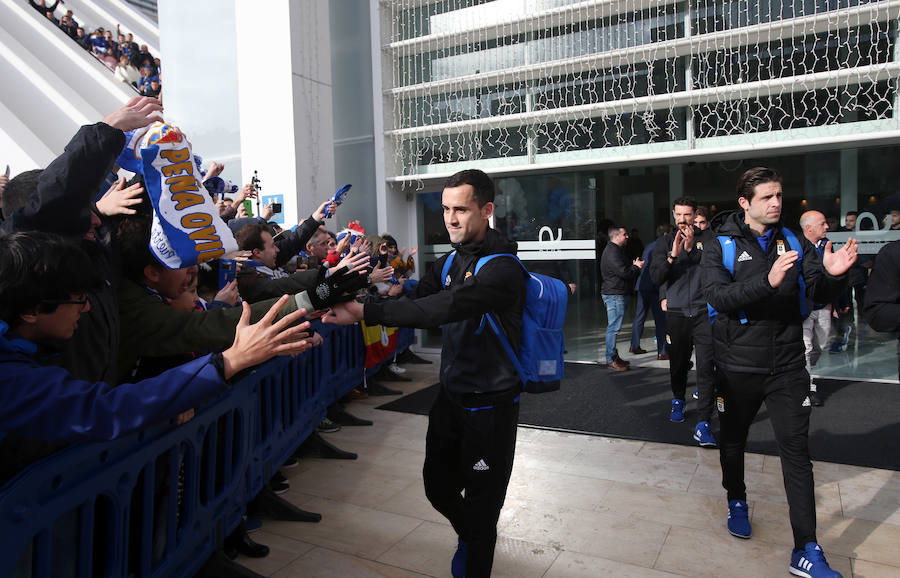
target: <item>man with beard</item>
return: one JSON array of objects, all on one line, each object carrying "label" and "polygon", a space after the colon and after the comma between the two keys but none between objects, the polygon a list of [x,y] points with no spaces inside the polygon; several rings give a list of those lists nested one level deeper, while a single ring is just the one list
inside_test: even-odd
[{"label": "man with beard", "polygon": [[687,377],[692,351],[696,352],[698,406],[697,424],[692,437],[703,447],[715,447],[716,443],[710,424],[713,408],[713,368],[712,338],[706,300],[702,287],[700,263],[704,250],[715,238],[695,225],[697,205],[693,198],[683,197],[673,201],[673,212],[676,228],[657,243],[651,262],[651,279],[657,285],[666,287],[666,327],[669,339],[668,350],[670,358],[670,379],[673,396],[669,418],[673,422],[684,422]]},{"label": "man with beard", "polygon": [[714,355],[717,371],[717,405],[720,421],[720,458],[729,508],[728,531],[738,538],[750,539],[751,531],[744,479],[744,453],[749,428],[764,401],[772,424],[779,452],[794,541],[789,571],[795,575],[816,578],[840,578],[840,574],[830,568],[817,541],[813,470],[807,446],[811,408],[802,334],[806,298],[828,303],[846,287],[846,273],[857,258],[857,243],[851,238],[839,251],[833,252],[829,241],[821,256],[807,240],[782,226],[782,179],[775,170],[759,167],[744,172],[737,185],[738,202],[743,212],[730,215],[717,231],[721,237],[705,246],[702,269],[707,302],[717,311],[712,327]]},{"label": "man with beard", "polygon": [[459,538],[451,566],[452,576],[483,577],[490,576],[496,540],[496,526],[506,493],[514,458],[521,380],[495,333],[479,329],[485,314],[495,314],[514,351],[518,351],[525,300],[525,277],[521,265],[512,258],[493,258],[474,274],[478,260],[488,255],[515,253],[518,245],[488,225],[494,209],[494,184],[484,172],[466,169],[448,178],[442,194],[443,217],[455,254],[445,278],[441,279],[449,254],[438,260],[409,294],[393,298],[371,297],[364,303],[352,302],[336,305],[323,321],[348,325],[364,319],[366,323],[419,328],[443,326],[440,392],[430,412],[423,474],[426,495],[434,507],[449,520]]}]

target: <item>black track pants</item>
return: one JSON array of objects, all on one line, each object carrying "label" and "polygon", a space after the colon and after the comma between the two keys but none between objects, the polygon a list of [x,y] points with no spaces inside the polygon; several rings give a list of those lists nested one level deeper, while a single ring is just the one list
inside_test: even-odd
[{"label": "black track pants", "polygon": [[711,326],[707,315],[689,317],[677,312],[666,313],[666,327],[669,340],[668,351],[670,358],[670,378],[673,398],[685,400],[689,363],[693,350],[696,350],[697,385],[699,392],[697,422],[710,421],[713,413],[714,383],[714,367]]},{"label": "black track pants", "polygon": [[719,438],[720,458],[723,474],[723,485],[727,491],[728,500],[746,500],[746,488],[744,482],[744,454],[749,428],[764,401],[776,436],[782,466],[784,483],[795,544],[795,548],[803,548],[807,542],[816,542],[816,519],[813,472],[808,449],[808,434],[811,409],[808,399],[809,376],[804,368],[775,375],[748,374],[720,371],[717,376],[717,400],[721,430]]},{"label": "black track pants", "polygon": [[442,389],[430,412],[426,443],[426,453],[423,473],[426,496],[435,508],[448,519],[456,532],[468,545],[466,576],[470,578],[490,576],[497,534],[496,525],[504,502],[513,464],[519,406],[517,402],[507,402],[488,409],[471,410],[462,407],[450,400]]}]

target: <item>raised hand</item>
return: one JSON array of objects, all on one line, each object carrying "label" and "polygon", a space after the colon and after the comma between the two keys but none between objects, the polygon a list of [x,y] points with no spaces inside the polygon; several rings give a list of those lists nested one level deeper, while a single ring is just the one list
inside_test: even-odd
[{"label": "raised hand", "polygon": [[322,322],[339,325],[347,325],[355,323],[363,319],[363,312],[364,308],[362,304],[355,301],[349,301],[347,302],[335,304],[327,314],[322,318]]},{"label": "raised hand", "polygon": [[374,268],[372,272],[369,276],[369,280],[371,284],[376,284],[388,281],[392,276],[394,271],[393,267],[388,266],[382,267],[379,265]]},{"label": "raised hand", "polygon": [[837,252],[832,252],[832,243],[828,241],[825,247],[822,259],[823,265],[828,273],[834,276],[838,276],[846,273],[857,260],[858,252],[858,245],[856,239],[850,238]]},{"label": "raised hand", "polygon": [[291,296],[284,295],[276,302],[257,324],[249,324],[251,310],[249,304],[243,303],[243,311],[237,327],[233,344],[222,353],[225,365],[224,377],[228,379],[241,370],[260,364],[277,355],[297,355],[310,347],[309,343],[302,339],[309,326],[309,321],[295,326],[291,325],[297,322],[306,314],[306,310],[301,309],[291,313],[276,321],[276,316]]},{"label": "raised hand", "polygon": [[228,283],[215,295],[214,300],[230,304],[232,306],[237,305],[239,298],[238,288],[236,279],[234,279]]},{"label": "raised hand", "polygon": [[145,191],[141,183],[136,183],[126,188],[125,186],[126,180],[123,176],[113,184],[110,188],[96,204],[96,207],[99,213],[107,217],[115,215],[132,215],[136,213],[136,210],[129,208],[142,202],[140,195]]},{"label": "raised hand", "polygon": [[114,111],[104,118],[103,122],[112,127],[117,128],[125,132],[150,125],[154,122],[163,120],[161,113],[163,109],[159,100],[152,97],[142,97],[138,96],[130,100],[120,108]]}]

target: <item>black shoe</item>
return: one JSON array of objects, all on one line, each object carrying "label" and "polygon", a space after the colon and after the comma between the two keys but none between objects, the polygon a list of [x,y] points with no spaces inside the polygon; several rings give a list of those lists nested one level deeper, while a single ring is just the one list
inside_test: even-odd
[{"label": "black shoe", "polygon": [[316,428],[318,432],[323,433],[333,433],[341,430],[342,428],[341,424],[336,423],[327,417],[325,417],[321,421]]},{"label": "black shoe", "polygon": [[632,364],[628,361],[623,359],[616,354],[615,356],[614,354],[613,360],[627,367],[631,365]]},{"label": "black shoe", "polygon": [[404,391],[391,389],[383,385],[376,382],[369,382],[367,385],[367,389],[370,396],[378,396],[401,395],[405,392]]},{"label": "black shoe", "polygon": [[639,347],[637,348],[630,348],[628,352],[636,355],[639,355],[646,354],[648,351]]},{"label": "black shoe", "polygon": [[397,362],[403,364],[407,363],[414,364],[432,364],[433,362],[425,359],[419,356],[413,352],[409,349],[407,349],[401,353],[397,357]]},{"label": "black shoe", "polygon": [[263,544],[258,543],[251,539],[249,535],[245,532],[237,532],[228,537],[225,544],[225,551],[226,555],[233,559],[232,553],[236,551],[245,556],[252,558],[261,558],[267,556],[270,551],[269,547]]},{"label": "black shoe", "polygon": [[823,401],[822,400],[815,391],[809,391],[808,395],[810,402],[813,406],[819,407],[823,405]]}]

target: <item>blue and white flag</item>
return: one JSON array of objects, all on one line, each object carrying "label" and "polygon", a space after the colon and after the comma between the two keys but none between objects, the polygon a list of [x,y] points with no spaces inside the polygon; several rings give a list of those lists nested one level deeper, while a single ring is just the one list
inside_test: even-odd
[{"label": "blue and white flag", "polygon": [[136,154],[140,160],[139,170],[144,176],[145,185],[154,210],[150,242],[150,249],[158,260],[171,269],[184,268],[215,259],[238,249],[233,234],[220,217],[219,212],[200,180],[200,169],[195,160],[188,142],[178,131],[160,122],[148,126],[145,135],[134,134],[123,156]]}]

